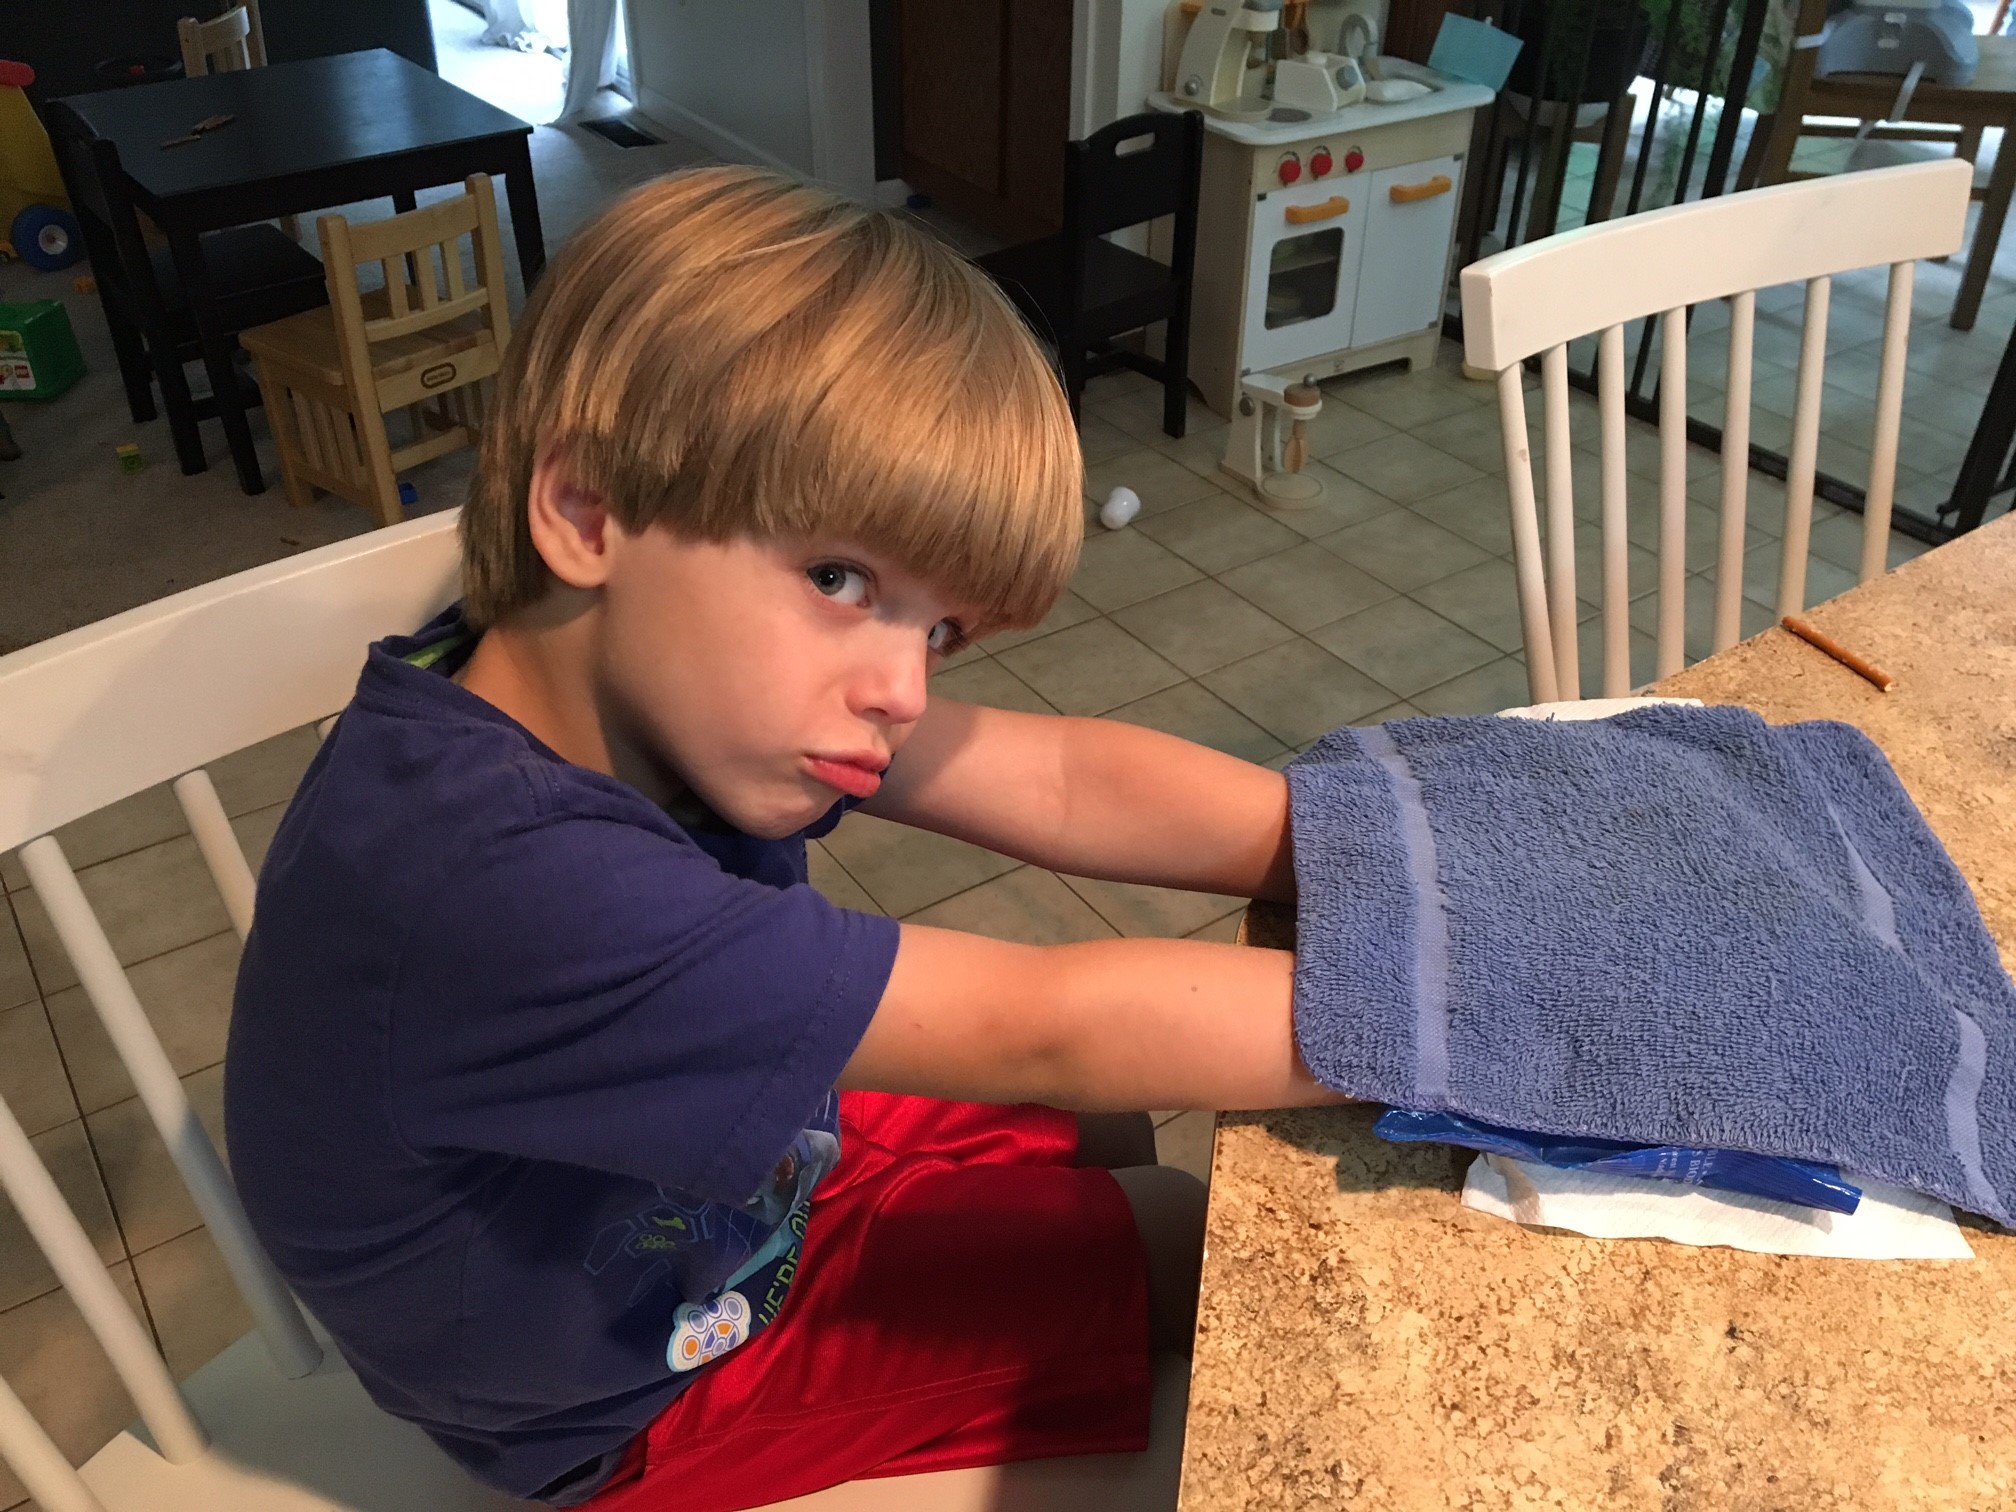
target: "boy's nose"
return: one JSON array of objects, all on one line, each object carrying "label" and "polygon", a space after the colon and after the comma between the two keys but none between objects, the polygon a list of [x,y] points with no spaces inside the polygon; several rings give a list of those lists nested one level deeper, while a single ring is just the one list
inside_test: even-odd
[{"label": "boy's nose", "polygon": [[913,723],[923,715],[927,698],[928,658],[923,648],[907,648],[880,656],[864,672],[857,689],[856,713],[888,724],[903,725]]}]

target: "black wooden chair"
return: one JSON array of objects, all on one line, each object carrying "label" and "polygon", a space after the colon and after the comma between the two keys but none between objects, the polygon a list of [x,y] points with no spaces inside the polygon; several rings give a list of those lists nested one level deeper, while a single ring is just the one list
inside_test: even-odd
[{"label": "black wooden chair", "polygon": [[[1052,340],[1074,417],[1088,376],[1125,366],[1157,379],[1164,389],[1164,431],[1179,438],[1185,431],[1190,300],[1203,139],[1203,117],[1195,111],[1178,114],[1151,112],[1121,119],[1066,147],[1062,231],[1056,236],[1006,249],[978,259],[1040,333]],[[1165,216],[1173,216],[1172,261],[1167,264],[1105,241],[1105,234]],[[1166,320],[1165,356],[1159,361],[1114,345],[1114,337]]]},{"label": "black wooden chair", "polygon": [[[147,247],[115,143],[99,137],[60,99],[47,106],[46,126],[81,229],[134,421],[147,422],[157,416],[152,387],[158,382],[182,472],[197,473],[206,466],[199,423],[218,414],[215,395],[193,398],[183,367],[203,356],[195,320],[169,250]],[[319,259],[271,224],[254,224],[204,234],[204,258],[214,284],[221,326],[230,335],[328,303],[324,269]],[[257,403],[257,388],[248,381],[240,385],[245,403]]]}]

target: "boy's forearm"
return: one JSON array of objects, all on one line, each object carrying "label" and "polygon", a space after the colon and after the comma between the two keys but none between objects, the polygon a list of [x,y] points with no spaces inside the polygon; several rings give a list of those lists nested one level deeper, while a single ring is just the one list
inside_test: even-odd
[{"label": "boy's forearm", "polygon": [[1292,956],[1284,952],[1179,940],[1111,940],[1056,947],[1020,946],[950,931],[905,925],[895,967],[880,1006],[840,1084],[845,1087],[995,1102],[1038,1101],[1082,1111],[1293,1106],[1344,1100],[1316,1083],[1296,1052],[1292,1014]]}]

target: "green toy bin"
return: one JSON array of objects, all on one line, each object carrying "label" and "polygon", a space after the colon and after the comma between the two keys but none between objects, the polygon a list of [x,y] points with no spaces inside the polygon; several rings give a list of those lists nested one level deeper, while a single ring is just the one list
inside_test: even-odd
[{"label": "green toy bin", "polygon": [[81,377],[85,367],[66,310],[59,301],[47,300],[21,304],[0,304],[0,399],[51,399],[65,391]]}]

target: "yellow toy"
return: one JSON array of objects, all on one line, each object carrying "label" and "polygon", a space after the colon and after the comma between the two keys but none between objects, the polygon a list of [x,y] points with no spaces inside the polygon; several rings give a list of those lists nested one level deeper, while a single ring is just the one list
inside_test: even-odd
[{"label": "yellow toy", "polygon": [[7,227],[6,240],[0,242],[0,255],[17,256],[40,270],[53,271],[76,263],[84,255],[81,239],[46,133],[23,91],[35,79],[31,66],[0,59],[0,226]]}]

